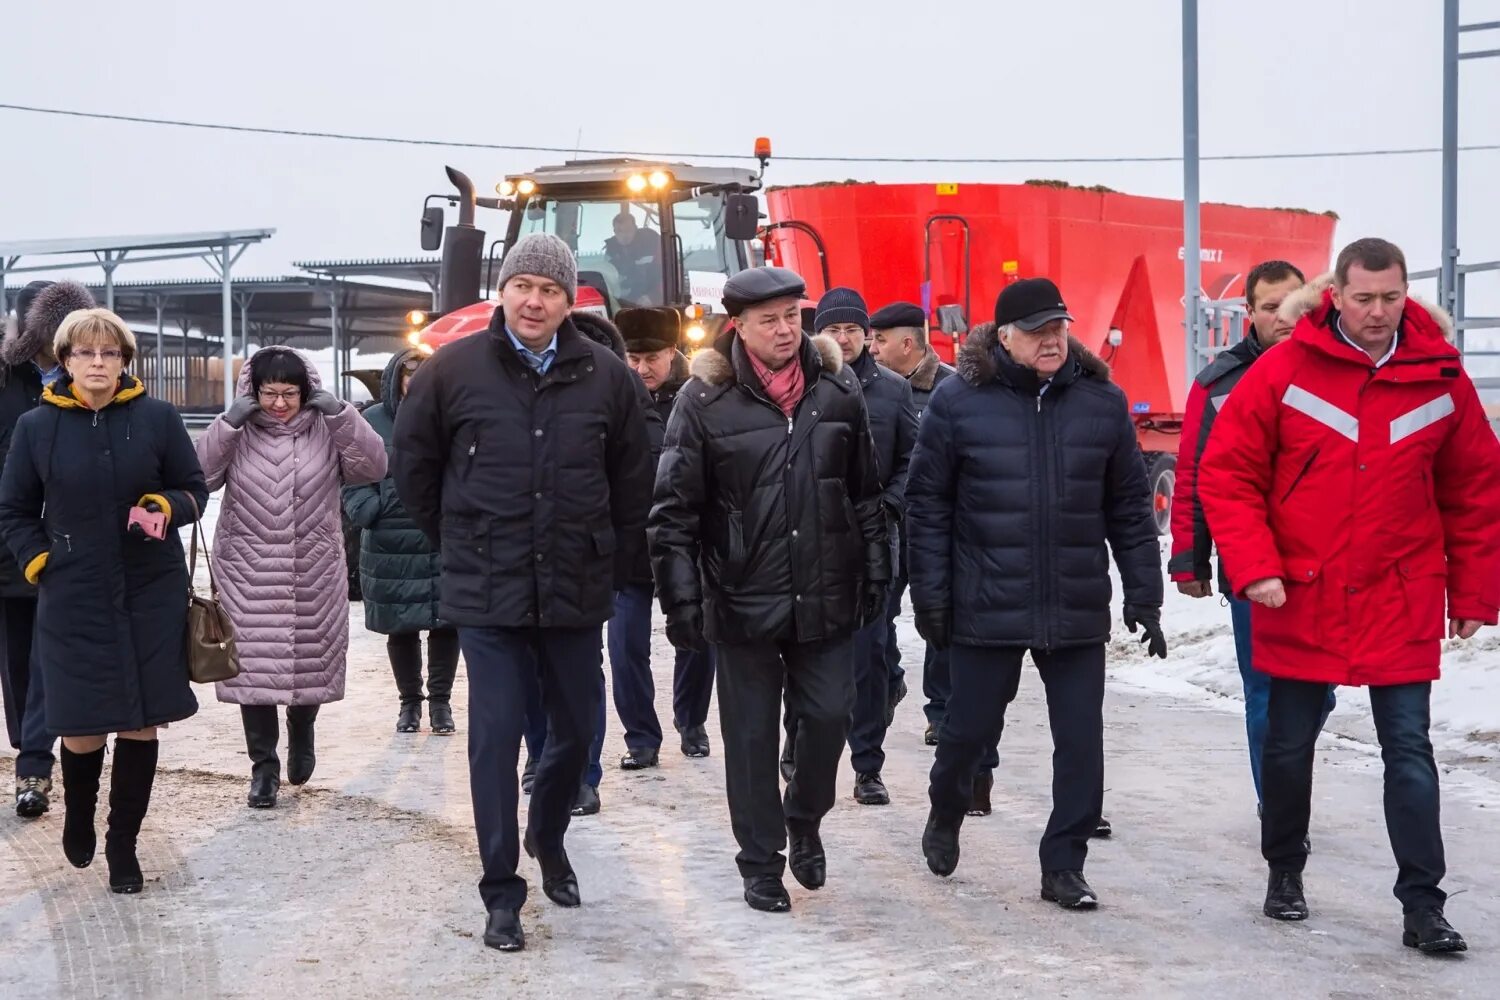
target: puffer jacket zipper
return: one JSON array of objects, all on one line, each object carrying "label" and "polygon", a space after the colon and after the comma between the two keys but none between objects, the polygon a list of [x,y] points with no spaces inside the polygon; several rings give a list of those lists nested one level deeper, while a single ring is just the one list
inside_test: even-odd
[{"label": "puffer jacket zipper", "polygon": [[1033,562],[1036,585],[1033,591],[1039,596],[1035,603],[1036,625],[1035,632],[1040,638],[1041,649],[1051,649],[1051,639],[1049,617],[1052,587],[1048,553],[1050,548],[1051,520],[1049,505],[1047,501],[1047,485],[1050,479],[1051,459],[1047,445],[1046,425],[1049,417],[1043,410],[1043,395],[1039,393],[1035,400],[1036,419],[1032,426],[1032,454],[1040,457],[1039,466],[1033,474],[1033,510],[1037,512],[1037,530],[1033,536],[1035,540]]}]

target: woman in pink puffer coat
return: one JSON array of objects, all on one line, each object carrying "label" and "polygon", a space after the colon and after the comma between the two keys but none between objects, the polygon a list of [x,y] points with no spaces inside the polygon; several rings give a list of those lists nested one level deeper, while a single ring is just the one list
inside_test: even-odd
[{"label": "woman in pink puffer coat", "polygon": [[325,390],[315,369],[301,353],[281,346],[259,350],[239,374],[236,399],[197,442],[196,448],[210,491],[225,487],[213,540],[214,567],[223,604],[235,628],[241,673],[216,687],[219,700],[240,705],[252,775],[248,804],[256,808],[274,807],[280,784],[278,705],[287,705],[288,780],[296,786],[308,781],[315,765],[314,722],[320,705],[343,699],[348,641],[348,591],[340,508],[340,486],[377,482],[386,474],[387,454],[381,438],[352,406]]}]

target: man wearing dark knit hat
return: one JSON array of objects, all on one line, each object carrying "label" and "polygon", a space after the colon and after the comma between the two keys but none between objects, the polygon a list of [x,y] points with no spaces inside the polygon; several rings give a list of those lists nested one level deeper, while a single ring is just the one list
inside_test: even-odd
[{"label": "man wearing dark knit hat", "polygon": [[619,356],[580,331],[569,314],[578,286],[573,254],[564,242],[550,234],[531,234],[511,248],[500,267],[500,304],[487,331],[445,345],[416,371],[396,419],[394,449],[397,490],[411,517],[441,552],[440,617],[457,625],[469,679],[469,748],[471,794],[484,875],[478,887],[489,915],[483,943],[506,952],[525,947],[519,914],[528,884],[518,873],[517,766],[529,682],[539,677],[548,739],[533,785],[524,845],[541,867],[543,893],[559,906],[580,905],[579,885],[563,843],[602,708],[600,671],[601,627],[613,612],[613,593],[627,584],[644,525],[651,475],[644,390]]},{"label": "man wearing dark knit hat", "polygon": [[[727,791],[746,903],[758,911],[785,912],[791,904],[781,876],[788,863],[781,852],[790,837],[789,866],[798,882],[809,890],[823,887],[827,867],[819,825],[834,802],[838,763],[847,734],[852,701],[854,630],[882,615],[890,569],[887,522],[863,395],[837,344],[825,336],[809,337],[801,331],[800,301],[806,286],[795,272],[770,267],[743,271],[725,283],[722,299],[735,327],[692,358],[692,378],[679,393],[667,426],[649,527],[652,562],[670,641],[681,650],[714,644]],[[777,778],[778,721],[783,694],[797,722],[796,766],[782,798]]]},{"label": "man wearing dark knit hat", "polygon": [[[877,472],[892,549],[892,564],[896,565],[899,548],[899,525],[904,514],[907,467],[916,436],[917,420],[908,383],[888,368],[876,363],[867,348],[870,320],[863,298],[851,288],[832,288],[820,299],[814,321],[814,332],[832,337],[839,346],[844,362],[859,380],[866,405],[877,458]],[[894,620],[899,611],[899,594],[893,603],[888,595],[882,615],[855,632],[855,700],[849,731],[850,762],[855,774],[854,800],[864,805],[885,805],[891,800],[881,774],[884,762],[883,742],[897,703],[907,694],[904,678],[891,678],[888,652],[895,644]],[[784,772],[791,769],[796,737],[795,719],[788,713],[782,763]]]},{"label": "man wearing dark knit hat", "polygon": [[[49,811],[54,740],[46,730],[41,674],[32,665],[33,635],[38,596],[37,587],[27,582],[13,559],[0,558],[0,655],[5,659],[0,674],[8,736],[18,753],[15,764],[15,806],[18,817],[36,818]],[[94,307],[95,301],[85,288],[73,282],[32,281],[17,293],[15,316],[0,345],[0,466],[8,454],[13,429],[22,415],[38,405],[43,388],[63,375],[51,346],[57,330],[69,312]]]}]

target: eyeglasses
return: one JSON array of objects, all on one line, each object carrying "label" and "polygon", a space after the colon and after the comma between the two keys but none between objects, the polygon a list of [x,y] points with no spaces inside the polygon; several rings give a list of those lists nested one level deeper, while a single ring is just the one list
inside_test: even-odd
[{"label": "eyeglasses", "polygon": [[96,358],[108,362],[119,362],[123,356],[123,352],[118,349],[104,349],[100,350],[86,349],[76,349],[69,352],[72,356],[87,363],[92,363]]},{"label": "eyeglasses", "polygon": [[301,390],[292,390],[284,392],[275,392],[260,390],[257,395],[264,404],[271,404],[277,402],[289,405],[300,400]]}]

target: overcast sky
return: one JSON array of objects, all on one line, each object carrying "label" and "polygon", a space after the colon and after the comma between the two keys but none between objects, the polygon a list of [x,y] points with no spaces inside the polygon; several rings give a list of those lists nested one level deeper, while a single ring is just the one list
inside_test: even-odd
[{"label": "overcast sky", "polygon": [[[978,156],[1173,155],[1181,151],[1179,0],[972,0],[965,2],[576,2],[260,0],[256,2],[6,0],[0,36],[0,102],[249,125],[531,145],[599,147],[652,151],[748,152],[756,135],[770,135],[782,154]],[[443,163],[458,165],[487,188],[500,175],[563,159],[556,155],[238,135],[149,125],[109,123],[0,110],[0,240],[274,226],[275,239],[248,252],[239,274],[282,274],[294,259],[416,255],[421,197],[445,189]],[[1201,4],[1202,148],[1205,154],[1439,145],[1441,138],[1441,3],[1436,0],[1206,0]],[[1435,266],[1440,246],[1440,158],[1428,156],[1203,165],[1204,200],[1336,210],[1342,218],[1335,242],[1381,234],[1405,246],[1414,268]],[[1169,198],[1181,196],[1180,165],[884,165],[773,162],[768,180],[779,184],[829,179],[1008,182],[1049,176]],[[1461,244],[1469,261],[1500,258],[1500,151],[1466,153],[1461,162]],[[1500,59],[1463,65],[1461,142],[1500,143]],[[122,269],[121,280],[210,273],[189,262]],[[1500,0],[1463,0],[1464,21],[1500,20]],[[1466,48],[1500,48],[1500,32],[1466,37]]]}]

